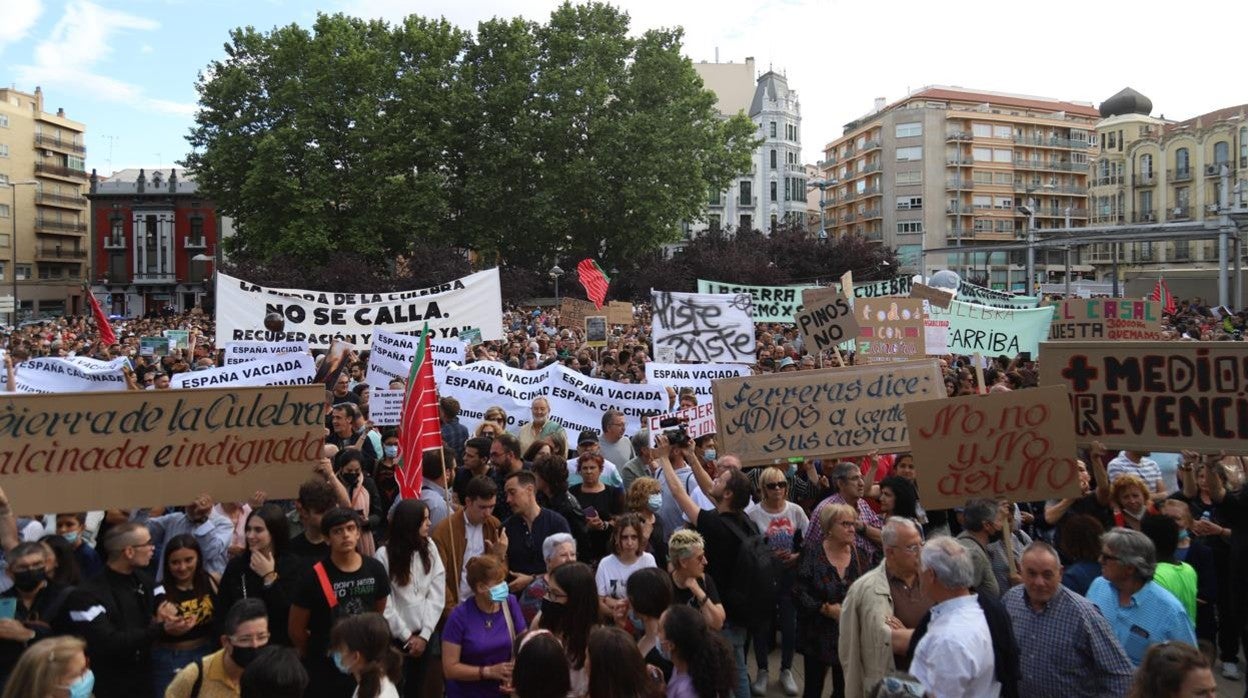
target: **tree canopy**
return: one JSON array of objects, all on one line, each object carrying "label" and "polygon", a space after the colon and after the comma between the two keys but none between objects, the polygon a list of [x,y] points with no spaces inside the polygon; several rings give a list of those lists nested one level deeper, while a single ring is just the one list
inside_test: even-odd
[{"label": "tree canopy", "polygon": [[544,269],[557,260],[594,255],[605,267],[622,266],[680,238],[680,223],[702,217],[710,192],[725,189],[736,174],[749,170],[757,128],[744,113],[724,120],[681,47],[681,29],[653,29],[631,38],[628,14],[606,4],[563,4],[543,25],[519,19],[491,19],[469,32],[443,21],[413,15],[396,24],[321,13],[309,31],[294,24],[263,33],[249,26],[232,31],[222,60],[212,62],[198,79],[199,105],[185,163],[222,212],[235,218],[238,232],[228,243],[231,257],[256,263],[325,264],[344,253],[379,264],[436,248],[471,250],[484,261]]}]

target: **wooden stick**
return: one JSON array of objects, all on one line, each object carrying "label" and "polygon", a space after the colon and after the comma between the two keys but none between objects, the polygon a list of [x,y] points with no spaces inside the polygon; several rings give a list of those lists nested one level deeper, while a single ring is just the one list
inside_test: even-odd
[{"label": "wooden stick", "polygon": [[987,393],[987,388],[984,382],[984,374],[982,366],[982,355],[977,351],[973,356],[974,362],[974,368],[977,379],[978,394],[982,395]]},{"label": "wooden stick", "polygon": [[846,363],[843,356],[840,351],[838,345],[833,345],[833,349],[835,353],[839,363],[839,367],[846,367]]},{"label": "wooden stick", "polygon": [[1005,521],[1005,525],[1003,531],[1003,542],[1009,573],[1012,575],[1018,574],[1017,563],[1015,558],[1013,540],[1011,527],[1012,527],[1013,512],[1011,507]]}]

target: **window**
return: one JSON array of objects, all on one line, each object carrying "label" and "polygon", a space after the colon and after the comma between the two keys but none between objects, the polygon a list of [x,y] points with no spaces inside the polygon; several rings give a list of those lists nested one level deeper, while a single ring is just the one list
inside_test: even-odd
[{"label": "window", "polygon": [[1106,149],[1114,149],[1116,146],[1116,136],[1115,132],[1110,131],[1106,136]]},{"label": "window", "polygon": [[775,138],[777,135],[777,126],[776,122],[772,121],[769,125],[769,134],[771,138]]},{"label": "window", "polygon": [[973,150],[973,158],[975,161],[988,162],[992,161],[992,148],[975,147]]},{"label": "window", "polygon": [[975,219],[973,222],[973,230],[987,232],[992,230],[993,223],[992,219]]},{"label": "window", "polygon": [[770,183],[770,201],[777,202],[778,184],[775,180]]},{"label": "window", "polygon": [[753,229],[752,218],[750,215],[740,215],[739,220],[738,231],[749,231]]},{"label": "window", "polygon": [[996,172],[994,175],[994,183],[998,185],[1013,185],[1013,175],[1009,172]]},{"label": "window", "polygon": [[972,172],[973,182],[977,184],[991,184],[993,179],[991,171],[976,170]]},{"label": "window", "polygon": [[1140,157],[1139,166],[1141,176],[1146,179],[1152,177],[1153,167],[1153,159],[1151,154],[1145,154]]},{"label": "window", "polygon": [[1181,176],[1187,176],[1190,171],[1190,156],[1187,148],[1179,148],[1175,153],[1175,165],[1176,175]]},{"label": "window", "polygon": [[913,170],[915,171],[904,171],[895,173],[895,183],[899,185],[912,184],[922,184],[922,175],[921,171]]},{"label": "window", "polygon": [[1176,206],[1185,210],[1178,212],[1181,214],[1186,213],[1186,209],[1190,204],[1190,192],[1189,187],[1178,187],[1175,191]]},{"label": "window", "polygon": [[1153,192],[1150,190],[1140,191],[1140,198],[1139,205],[1141,213],[1148,214],[1153,214]]},{"label": "window", "polygon": [[864,134],[858,137],[855,144],[857,149],[861,150],[865,148],[866,140],[866,135]]},{"label": "window", "polygon": [[1241,127],[1239,134],[1241,168],[1248,167],[1248,127]]},{"label": "window", "polygon": [[921,234],[923,231],[923,225],[922,221],[900,221],[896,223],[896,232],[899,234]]},{"label": "window", "polygon": [[908,137],[917,137],[922,135],[922,122],[911,122],[913,123],[896,124],[895,129],[895,137],[899,138]]},{"label": "window", "polygon": [[5,262],[0,262],[0,280],[5,280],[5,270],[6,272]]},{"label": "window", "polygon": [[8,185],[9,181],[10,181],[8,175],[0,173],[0,186],[4,186]]},{"label": "window", "polygon": [[855,194],[861,195],[865,193],[866,187],[866,179],[862,179],[855,182]]},{"label": "window", "polygon": [[1011,163],[1013,159],[1012,149],[1007,149],[998,148],[993,150],[993,161],[999,163]]},{"label": "window", "polygon": [[27,280],[31,278],[31,265],[27,264],[18,264],[14,266],[16,280]]},{"label": "window", "polygon": [[994,203],[994,208],[1002,210],[1011,210],[1014,206],[1014,199],[1011,197],[996,197]]},{"label": "window", "polygon": [[1012,138],[1013,134],[1012,128],[1008,125],[993,125],[993,137],[996,138],[1007,139]]},{"label": "window", "polygon": [[9,124],[9,120],[8,115],[0,114],[0,127],[8,128]]},{"label": "window", "polygon": [[898,161],[913,161],[922,159],[922,146],[915,146],[911,147],[896,148],[896,157]]},{"label": "window", "polygon": [[1178,240],[1174,242],[1174,260],[1185,261],[1190,259],[1190,241],[1186,240]]},{"label": "window", "polygon": [[1229,161],[1229,143],[1226,141],[1220,141],[1214,144],[1214,163],[1219,166],[1225,164]]},{"label": "window", "polygon": [[2,233],[0,236],[0,249],[9,249],[11,245],[10,238],[10,234],[6,233]]},{"label": "window", "polygon": [[79,156],[69,155],[67,158],[67,162],[66,166],[70,169],[78,171],[85,171],[85,159]]},{"label": "window", "polygon": [[770,164],[770,169],[777,169],[777,152],[775,149],[771,149],[769,158]]},{"label": "window", "polygon": [[9,204],[0,204],[0,218],[9,218],[11,214]]},{"label": "window", "polygon": [[721,205],[721,193],[718,189],[711,192],[709,203],[712,205]]},{"label": "window", "polygon": [[923,196],[900,196],[896,198],[896,204],[897,210],[915,210],[922,209]]},{"label": "window", "polygon": [[713,231],[719,231],[721,224],[721,218],[717,213],[712,215],[708,216],[708,228]]},{"label": "window", "polygon": [[739,204],[745,206],[752,205],[752,184],[749,180],[739,182]]},{"label": "window", "polygon": [[976,195],[973,198],[973,207],[976,209],[990,209],[992,206],[992,196]]},{"label": "window", "polygon": [[770,217],[770,229],[774,231],[777,225],[777,215],[773,213]]},{"label": "window", "polygon": [[9,145],[2,143],[0,143],[0,157],[9,157]]},{"label": "window", "polygon": [[976,137],[985,137],[983,138],[991,137],[992,130],[990,124],[976,122],[972,124],[972,134]]}]

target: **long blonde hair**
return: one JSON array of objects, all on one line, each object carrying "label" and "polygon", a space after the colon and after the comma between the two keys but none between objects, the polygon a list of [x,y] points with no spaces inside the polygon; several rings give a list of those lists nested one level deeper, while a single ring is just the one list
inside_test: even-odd
[{"label": "long blonde hair", "polygon": [[52,696],[54,691],[61,687],[60,682],[67,671],[70,662],[77,654],[85,652],[86,643],[77,637],[63,636],[43,640],[29,647],[23,652],[8,678],[2,698],[46,698]]}]

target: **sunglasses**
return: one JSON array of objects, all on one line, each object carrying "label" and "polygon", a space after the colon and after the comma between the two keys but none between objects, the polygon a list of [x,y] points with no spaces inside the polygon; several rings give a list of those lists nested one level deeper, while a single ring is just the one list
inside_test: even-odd
[{"label": "sunglasses", "polygon": [[787,482],[781,481],[779,482],[766,483],[765,487],[770,490],[777,490],[787,488]]}]

